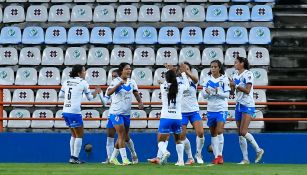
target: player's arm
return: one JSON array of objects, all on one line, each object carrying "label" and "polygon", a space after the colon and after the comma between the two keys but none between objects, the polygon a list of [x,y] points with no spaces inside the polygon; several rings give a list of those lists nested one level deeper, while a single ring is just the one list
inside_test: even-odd
[{"label": "player's arm", "polygon": [[229,84],[231,83],[229,82],[228,78],[225,78],[223,81],[224,86],[221,88],[217,89],[216,94],[218,97],[223,98],[229,98],[230,93],[231,89]]},{"label": "player's arm", "polygon": [[110,87],[108,89],[107,94],[106,92],[107,96],[111,96],[115,91],[116,93],[116,91],[121,85],[125,83],[124,81],[116,81],[112,80],[114,81],[112,82]]},{"label": "player's arm", "polygon": [[205,80],[202,86],[203,86],[203,88],[201,92],[204,99],[207,99],[211,94],[210,90],[208,89],[208,85],[207,84],[208,80],[206,78]]},{"label": "player's arm", "polygon": [[190,80],[192,80],[194,84],[197,84],[199,80],[197,76],[193,75],[191,71],[186,71],[187,76],[190,78],[192,79]]},{"label": "player's arm", "polygon": [[245,88],[241,86],[237,85],[235,85],[235,89],[240,91],[246,94],[249,94],[251,90],[253,82],[253,75],[250,71],[248,74],[247,72],[244,76],[244,78],[246,82],[246,84]]},{"label": "player's arm", "polygon": [[187,65],[183,64],[181,64],[180,67],[181,76],[183,81],[182,82],[183,90],[188,90],[190,86],[189,79],[188,81],[187,74]]},{"label": "player's arm", "polygon": [[65,96],[65,84],[67,83],[64,83],[61,88],[58,96],[60,98],[64,98]]},{"label": "player's arm", "polygon": [[98,94],[101,92],[101,88],[98,86],[95,87],[95,91],[93,92],[91,92],[89,88],[89,84],[85,82],[84,83],[84,92],[86,96],[89,101],[93,100],[97,95]]},{"label": "player's arm", "polygon": [[134,80],[132,81],[133,87],[133,93],[135,97],[139,104],[138,105],[139,109],[143,109],[144,107],[142,100],[139,94],[137,85],[135,81]]}]

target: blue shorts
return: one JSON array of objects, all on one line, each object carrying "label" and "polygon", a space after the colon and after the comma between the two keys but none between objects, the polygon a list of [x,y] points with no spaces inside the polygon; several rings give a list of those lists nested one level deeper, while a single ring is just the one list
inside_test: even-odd
[{"label": "blue shorts", "polygon": [[221,122],[225,123],[227,118],[228,113],[227,111],[213,112],[209,112],[208,110],[207,115],[207,125],[210,127],[216,126],[217,124],[217,122]]},{"label": "blue shorts", "polygon": [[160,121],[158,132],[161,134],[170,134],[168,133],[180,134],[182,131],[182,124],[180,119],[171,119],[161,118]]},{"label": "blue shorts", "polygon": [[126,128],[129,128],[130,126],[130,115],[113,114],[112,114],[111,113],[108,117],[108,122],[106,128],[114,128],[115,125],[119,125],[123,124]]},{"label": "blue shorts", "polygon": [[195,122],[196,121],[201,121],[202,119],[200,116],[199,111],[194,111],[196,112],[182,113],[182,125],[186,125],[187,126],[189,122],[189,120],[191,124]]},{"label": "blue shorts", "polygon": [[235,119],[236,121],[240,121],[242,119],[243,113],[249,114],[252,118],[255,118],[255,107],[248,107],[238,103],[236,105],[235,115]]},{"label": "blue shorts", "polygon": [[82,127],[83,125],[82,115],[81,114],[67,113],[62,113],[63,116],[67,126],[71,128],[73,128]]}]

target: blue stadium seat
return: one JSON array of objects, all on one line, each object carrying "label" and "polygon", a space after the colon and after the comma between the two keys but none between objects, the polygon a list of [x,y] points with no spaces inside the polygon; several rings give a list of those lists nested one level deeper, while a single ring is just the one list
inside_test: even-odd
[{"label": "blue stadium seat", "polygon": [[181,43],[184,44],[201,44],[203,41],[203,33],[200,27],[184,27],[182,31],[181,38]]},{"label": "blue stadium seat", "polygon": [[275,2],[275,0],[253,0],[256,2]]},{"label": "blue stadium seat", "polygon": [[67,39],[67,35],[66,30],[64,27],[56,26],[51,26],[53,27],[48,27],[45,34],[45,43],[48,44],[65,44]]},{"label": "blue stadium seat", "polygon": [[252,8],[251,19],[253,21],[272,21],[273,19],[272,7],[271,7],[267,5],[256,5]]},{"label": "blue stadium seat", "polygon": [[226,35],[225,34],[225,30],[221,27],[209,27],[205,29],[204,36],[204,43],[207,44],[224,44],[225,42]]},{"label": "blue stadium seat", "polygon": [[68,36],[67,41],[68,44],[84,44],[89,43],[89,30],[85,27],[71,27],[68,32]]},{"label": "blue stadium seat", "polygon": [[222,5],[210,5],[207,10],[206,19],[208,21],[227,21],[228,19],[227,9],[226,6]]},{"label": "blue stadium seat", "polygon": [[113,43],[116,44],[130,44],[134,43],[135,39],[135,36],[134,31],[132,27],[116,27],[113,34]]},{"label": "blue stadium seat", "polygon": [[229,21],[249,21],[250,19],[250,11],[248,6],[246,5],[232,5],[229,10]]},{"label": "blue stadium seat", "polygon": [[22,41],[23,44],[39,44],[44,43],[44,32],[42,28],[40,27],[35,26],[31,27],[26,27],[23,32]]},{"label": "blue stadium seat", "polygon": [[136,32],[136,37],[135,42],[138,44],[156,44],[157,42],[158,35],[157,32],[156,28],[152,27],[139,27]]},{"label": "blue stadium seat", "polygon": [[252,2],[254,0],[232,0],[232,2]]},{"label": "blue stadium seat", "polygon": [[248,33],[246,28],[242,27],[230,27],[227,32],[226,41],[227,44],[247,44],[248,42]]},{"label": "blue stadium seat", "polygon": [[180,33],[178,28],[176,27],[161,27],[159,33],[158,40],[159,44],[176,44],[180,43]]},{"label": "blue stadium seat", "polygon": [[249,43],[252,44],[270,44],[271,42],[271,37],[269,28],[265,27],[255,27],[251,28],[249,36]]},{"label": "blue stadium seat", "polygon": [[19,27],[4,27],[1,29],[0,42],[2,44],[17,44],[21,43],[21,31]]},{"label": "blue stadium seat", "polygon": [[108,44],[112,43],[112,32],[110,27],[94,27],[91,32],[90,41],[90,43],[97,44]]}]

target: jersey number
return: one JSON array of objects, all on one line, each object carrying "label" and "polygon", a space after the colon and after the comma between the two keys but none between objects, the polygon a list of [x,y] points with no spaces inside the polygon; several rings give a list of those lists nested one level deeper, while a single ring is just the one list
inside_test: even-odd
[{"label": "jersey number", "polygon": [[68,93],[68,100],[71,100],[71,92],[72,88],[69,88]]}]

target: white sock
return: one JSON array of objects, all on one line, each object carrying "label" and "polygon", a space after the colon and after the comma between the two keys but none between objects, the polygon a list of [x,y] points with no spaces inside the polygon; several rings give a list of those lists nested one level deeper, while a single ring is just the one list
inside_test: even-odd
[{"label": "white sock", "polygon": [[252,144],[252,145],[256,152],[262,151],[261,150],[258,145],[253,136],[249,133],[248,133],[243,137],[246,138],[247,141]]},{"label": "white sock", "polygon": [[126,159],[127,159],[126,148],[121,148],[119,149],[122,160],[122,161]]},{"label": "white sock", "polygon": [[108,159],[110,159],[114,149],[114,138],[110,137],[107,137],[106,149],[107,153]]},{"label": "white sock", "polygon": [[219,141],[218,137],[211,137],[211,143],[213,151],[213,153],[216,159],[218,157],[219,149]]},{"label": "white sock", "polygon": [[176,149],[178,157],[178,162],[181,162],[179,163],[184,162],[183,159],[183,154],[184,150],[183,152],[184,148],[184,147],[182,143],[178,144],[176,144]]},{"label": "white sock", "polygon": [[200,154],[201,154],[203,146],[204,146],[205,139],[204,136],[201,138],[197,136],[196,139],[196,148],[197,152],[195,153]]},{"label": "white sock", "polygon": [[[163,155],[162,151],[158,148],[157,158],[160,158],[161,159]],[[166,149],[168,145],[168,141],[165,141]]]},{"label": "white sock", "polygon": [[131,138],[127,143],[126,141],[126,144],[131,153],[132,156],[136,157],[137,155],[134,147],[134,143]]},{"label": "white sock", "polygon": [[187,154],[188,158],[189,159],[193,159],[191,148],[190,142],[186,137],[186,139],[182,141],[182,142],[184,146],[185,153]]},{"label": "white sock", "polygon": [[70,155],[73,156],[74,154],[74,147],[75,137],[72,137],[71,135],[70,144]]},{"label": "white sock", "polygon": [[224,133],[220,134],[217,136],[219,140],[219,145],[218,148],[219,146],[219,151],[218,155],[221,155],[222,156],[224,144],[224,138],[223,134]]},{"label": "white sock", "polygon": [[76,138],[74,144],[74,152],[73,156],[78,158],[79,156],[80,151],[82,146],[82,138]]},{"label": "white sock", "polygon": [[165,142],[161,141],[158,143],[159,150],[163,153],[162,154],[168,153],[167,152],[167,147]]},{"label": "white sock", "polygon": [[111,155],[110,160],[114,159],[115,157],[116,159],[119,153],[119,149],[115,148],[114,149]]},{"label": "white sock", "polygon": [[242,136],[239,136],[239,140],[240,146],[242,153],[244,161],[245,160],[250,160],[248,158],[247,143],[246,139]]}]

